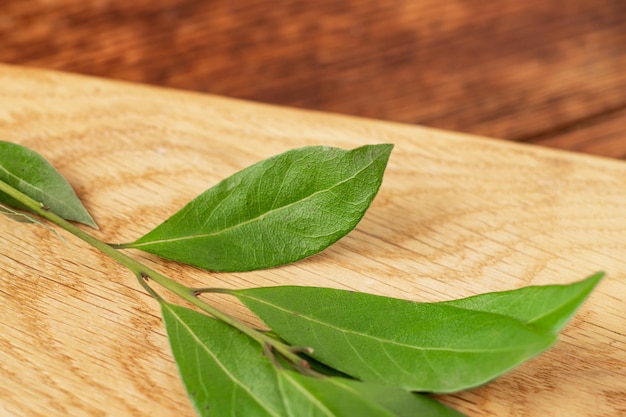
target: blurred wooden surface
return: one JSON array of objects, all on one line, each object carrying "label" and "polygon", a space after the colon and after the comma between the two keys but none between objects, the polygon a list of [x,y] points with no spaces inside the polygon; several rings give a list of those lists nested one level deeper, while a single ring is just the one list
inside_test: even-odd
[{"label": "blurred wooden surface", "polygon": [[[610,417],[626,415],[626,304],[626,163],[413,126],[288,109],[241,101],[0,65],[0,138],[27,146],[43,154],[69,181],[101,227],[94,234],[109,242],[131,241],[147,232],[205,189],[230,174],[257,161],[293,147],[318,144],[351,148],[367,143],[394,142],[395,146],[380,193],[356,230],[323,253],[296,264],[269,270],[238,274],[210,273],[129,251],[131,255],[191,287],[241,287],[294,284],[339,287],[415,300],[436,301],[536,284],[573,282],[601,269],[609,274],[567,327],[555,348],[484,387],[441,398],[471,416],[523,417],[527,416]],[[193,416],[171,357],[157,307],[128,271],[70,235],[63,240],[46,228],[15,223],[0,215],[0,417],[114,416],[189,417]],[[218,298],[214,303],[249,322],[254,318],[230,299]]]},{"label": "blurred wooden surface", "polygon": [[626,157],[626,0],[507,0],[492,2],[477,0],[387,0],[320,0],[312,2],[289,0],[204,1],[200,0],[3,0],[0,4],[0,62],[55,69],[192,90],[286,105],[418,124],[620,158]]}]

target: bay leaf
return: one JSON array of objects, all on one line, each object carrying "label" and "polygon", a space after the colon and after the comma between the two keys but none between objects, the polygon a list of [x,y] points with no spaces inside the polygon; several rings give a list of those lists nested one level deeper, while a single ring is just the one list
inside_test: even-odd
[{"label": "bay leaf", "polygon": [[134,242],[118,246],[126,248],[136,248],[163,257],[215,271],[245,271],[271,267],[296,261],[320,252],[351,231],[361,219],[378,191],[392,147],[388,144],[364,146],[350,151],[335,148],[318,146],[295,149],[257,163],[225,179],[196,198],[156,228]]},{"label": "bay leaf", "polygon": [[443,302],[439,303],[467,309],[495,313],[515,318],[527,324],[531,324],[548,332],[558,333],[567,323],[600,281],[605,274],[600,272],[593,275],[581,281],[565,285],[530,286],[514,290],[482,294],[457,300]]},{"label": "bay leaf", "polygon": [[385,387],[342,378],[330,377],[314,378],[301,375],[292,371],[274,366],[257,342],[224,323],[189,309],[162,302],[162,312],[172,351],[188,394],[199,416],[286,417],[318,416],[329,417],[391,417],[395,416],[458,417],[462,415],[430,398],[391,387]]},{"label": "bay leaf", "polygon": [[555,335],[503,315],[435,303],[420,303],[348,291],[323,288],[283,286],[231,291],[277,334],[292,345],[312,347],[315,359],[348,375],[364,381],[397,386],[408,390],[447,393],[474,387],[490,381],[549,348],[557,340]]},{"label": "bay leaf", "polygon": [[[287,401],[292,401],[297,398],[297,393],[312,396],[325,404],[331,413],[330,415],[361,416],[372,415],[370,409],[379,409],[387,412],[394,416],[403,417],[462,417],[463,414],[442,404],[431,398],[420,394],[411,394],[404,390],[394,387],[376,384],[364,383],[360,381],[334,377],[326,378],[312,378],[290,371],[280,371],[281,379],[290,381],[289,391],[285,390],[284,395]],[[300,408],[291,413],[295,416],[309,415],[304,408]],[[363,403],[364,407],[354,407],[358,403]]]},{"label": "bay leaf", "polygon": [[[79,200],[71,186],[63,177],[49,162],[36,152],[18,144],[0,141],[0,179],[9,185],[41,203],[52,212],[65,219],[79,222],[97,228],[96,223]],[[28,208],[3,192],[0,192],[0,201],[10,207],[28,211]]]}]

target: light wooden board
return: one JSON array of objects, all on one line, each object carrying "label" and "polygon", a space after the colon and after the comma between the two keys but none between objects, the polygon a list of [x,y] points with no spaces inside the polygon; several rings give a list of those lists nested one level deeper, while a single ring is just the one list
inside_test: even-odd
[{"label": "light wooden board", "polygon": [[[100,226],[97,236],[111,242],[128,241],[140,236],[201,192],[224,177],[259,160],[294,147],[322,144],[349,148],[368,143],[390,142],[396,144],[380,194],[356,231],[325,252],[297,264],[271,270],[234,274],[205,272],[134,252],[129,253],[188,285],[239,287],[284,284],[301,284],[347,288],[423,301],[442,300],[533,284],[568,283],[602,269],[609,274],[562,335],[560,343],[549,352],[484,387],[441,398],[472,416],[613,416],[626,414],[626,165],[622,162],[398,124],[293,110],[228,99],[0,65],[0,139],[32,147],[52,162],[67,177]],[[193,416],[165,338],[156,303],[146,295],[129,272],[72,236],[62,233],[63,241],[48,229],[1,219],[0,231],[0,416]],[[257,321],[230,298],[218,298],[215,303],[249,322]]]}]

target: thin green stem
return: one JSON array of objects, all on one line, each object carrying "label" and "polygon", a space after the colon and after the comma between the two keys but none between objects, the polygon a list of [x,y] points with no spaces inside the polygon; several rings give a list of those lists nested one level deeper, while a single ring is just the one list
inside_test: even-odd
[{"label": "thin green stem", "polygon": [[165,301],[147,282],[148,277],[143,275],[144,274],[137,274],[136,276],[138,281],[143,288],[154,298],[161,303],[165,302]]},{"label": "thin green stem", "polygon": [[106,243],[98,239],[52,212],[44,205],[6,183],[0,180],[0,191],[5,193],[21,203],[31,211],[42,217],[96,248],[133,272],[140,281],[140,283],[148,293],[160,302],[164,301],[145,281],[149,279],[210,315],[228,324],[254,339],[263,346],[270,345],[272,349],[280,354],[298,368],[306,367],[306,362],[290,349],[291,347],[266,335],[262,332],[249,326],[229,315],[224,313],[198,298],[196,290],[187,287],[146,266]]},{"label": "thin green stem", "polygon": [[108,243],[108,245],[115,249],[128,249],[132,248],[132,244],[130,243],[124,243],[118,244],[112,243]]},{"label": "thin green stem", "polygon": [[204,287],[202,288],[194,288],[190,289],[195,293],[193,294],[199,295],[204,293],[223,294],[232,295],[232,290],[227,289],[223,288],[208,287]]}]

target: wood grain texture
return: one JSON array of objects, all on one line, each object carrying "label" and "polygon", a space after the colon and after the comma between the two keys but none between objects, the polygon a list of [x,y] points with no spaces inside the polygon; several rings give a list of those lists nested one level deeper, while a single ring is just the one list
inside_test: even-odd
[{"label": "wood grain texture", "polygon": [[[0,62],[63,70],[306,108],[419,124],[518,141],[523,141],[623,158],[626,139],[626,29],[626,4],[623,0],[515,1],[486,2],[479,0],[398,0],[381,2],[372,0],[319,0],[314,2],[251,0],[233,2],[194,0],[55,0],[39,1],[7,0],[0,2]],[[575,135],[595,145],[581,148],[571,133],[581,125],[588,126]],[[612,113],[615,124],[602,118]],[[548,136],[555,140],[541,141]]]},{"label": "wood grain texture", "polygon": [[[390,142],[396,144],[381,191],[365,218],[353,233],[321,254],[294,265],[251,273],[211,273],[130,251],[133,256],[191,286],[243,287],[282,284],[303,284],[344,288],[423,301],[444,300],[527,285],[571,282],[602,269],[609,274],[567,328],[556,348],[484,387],[441,398],[472,416],[614,416],[626,414],[626,330],[624,325],[626,288],[626,165],[621,162],[406,125],[274,107],[235,100],[0,65],[0,138],[33,148],[45,156],[69,181],[101,227],[94,235],[111,242],[128,241],[140,236],[218,180],[263,158],[294,147],[317,144],[352,147],[368,143]],[[0,220],[0,416],[193,416],[168,348],[156,303],[142,291],[130,272],[64,232],[65,241],[46,228]],[[215,304],[254,324],[256,320],[231,298],[215,298]]]}]

